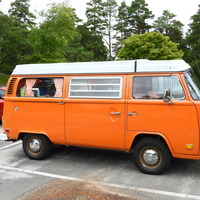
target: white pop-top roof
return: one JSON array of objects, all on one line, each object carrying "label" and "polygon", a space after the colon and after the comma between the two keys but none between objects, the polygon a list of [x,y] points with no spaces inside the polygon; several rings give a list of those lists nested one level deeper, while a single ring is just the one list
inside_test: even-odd
[{"label": "white pop-top roof", "polygon": [[149,72],[178,72],[187,70],[191,68],[185,61],[181,60],[168,60],[162,61],[158,60],[154,61],[144,60],[133,60],[129,61],[117,61],[95,62],[90,62],[62,63],[40,64],[31,64],[17,65],[13,71],[12,75],[32,75],[67,74],[95,74],[116,73],[131,73],[144,72],[142,73]]}]

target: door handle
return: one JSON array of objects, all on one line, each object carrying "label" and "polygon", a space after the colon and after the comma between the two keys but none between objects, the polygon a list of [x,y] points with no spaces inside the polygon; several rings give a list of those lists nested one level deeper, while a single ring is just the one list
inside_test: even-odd
[{"label": "door handle", "polygon": [[110,112],[110,114],[115,115],[120,115],[122,113],[118,112]]},{"label": "door handle", "polygon": [[59,102],[60,105],[63,105],[65,103],[63,102]]},{"label": "door handle", "polygon": [[138,115],[138,113],[128,113],[128,115]]}]

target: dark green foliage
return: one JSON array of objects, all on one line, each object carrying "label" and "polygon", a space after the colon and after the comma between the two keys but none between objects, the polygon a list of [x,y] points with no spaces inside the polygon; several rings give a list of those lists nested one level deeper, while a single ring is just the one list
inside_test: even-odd
[{"label": "dark green foliage", "polygon": [[125,2],[124,0],[121,4],[118,9],[118,13],[116,17],[116,22],[118,22],[114,25],[114,29],[116,32],[114,38],[116,41],[113,45],[114,51],[117,55],[118,50],[123,47],[121,41],[125,39],[129,36],[131,35],[130,29],[129,29],[128,12],[128,7]]},{"label": "dark green foliage", "polygon": [[103,16],[104,20],[103,25],[105,27],[104,36],[104,40],[108,46],[109,54],[109,59],[111,62],[112,58],[112,33],[114,28],[114,24],[113,24],[115,17],[116,19],[117,8],[118,4],[117,6],[116,0],[107,0],[103,3],[104,9]]},{"label": "dark green foliage", "polygon": [[[35,25],[35,15],[29,11],[29,6],[30,0],[16,0],[10,4],[9,15],[3,14],[0,10],[0,73],[9,74],[17,64],[27,63],[68,62],[100,61],[111,60],[117,55],[122,59],[135,59],[139,58],[158,59],[171,59],[182,58],[191,65],[200,78],[200,4],[196,14],[191,17],[192,22],[186,38],[183,38],[183,24],[174,18],[177,16],[166,10],[163,11],[163,15],[154,21],[153,27],[159,36],[148,32],[152,31],[152,26],[149,21],[155,17],[148,8],[148,4],[143,0],[133,0],[130,6],[126,6],[126,0],[122,1],[120,6],[117,5],[116,0],[88,0],[86,12],[87,22],[83,23],[76,15],[75,9],[70,8],[67,0],[57,4],[51,4],[48,10],[39,13],[43,20],[40,24]],[[161,41],[163,35],[170,37]],[[132,44],[127,46],[127,41]]]},{"label": "dark green foliage", "polygon": [[30,63],[49,63],[62,62],[66,61],[64,54],[65,54],[64,50],[66,46],[69,41],[73,40],[73,34],[75,30],[75,18],[73,14],[73,11],[65,2],[56,4],[55,3],[48,5],[50,6],[47,12],[41,12],[40,14],[44,20],[39,27],[32,28],[29,38],[30,43],[33,49],[33,53],[23,57],[24,61]]},{"label": "dark green foliage", "polygon": [[35,22],[33,22],[36,17],[34,14],[29,11],[30,3],[29,5],[30,0],[15,0],[12,4],[11,2],[11,7],[8,12],[9,12],[10,16],[13,16],[15,20],[15,23],[22,26],[22,27],[33,26],[35,25]]},{"label": "dark green foliage", "polygon": [[0,86],[6,86],[9,78],[10,76],[11,75],[0,74]]},{"label": "dark green foliage", "polygon": [[21,56],[25,56],[25,55],[30,53],[31,49],[31,47],[27,39],[30,32],[30,27],[34,25],[35,23],[31,20],[35,20],[35,16],[31,13],[29,11],[29,0],[17,0],[12,3],[11,4],[11,9],[9,9],[9,16],[0,13],[0,63],[1,65],[0,72],[7,73],[11,73],[16,64],[20,63]]},{"label": "dark green foliage", "polygon": [[191,65],[198,76],[199,78],[200,76],[200,5],[197,7],[199,7],[197,13],[191,17],[192,22],[189,24],[190,28],[187,34],[186,40],[188,45],[187,46],[187,57],[185,57],[185,60],[191,64],[189,65]]},{"label": "dark green foliage", "polygon": [[105,22],[103,19],[103,14],[104,16],[103,9],[104,9],[103,7],[102,0],[91,0],[91,1],[87,3],[86,12],[87,20],[88,20],[86,24],[87,28],[90,30],[92,37],[91,41],[90,39],[90,44],[93,49],[94,59],[94,61],[99,61],[108,59],[107,58],[107,49],[104,44],[103,41],[103,32],[105,29],[105,27],[101,25],[105,23]]},{"label": "dark green foliage", "polygon": [[69,42],[67,46],[66,45],[65,56],[68,62],[84,62],[93,60],[94,57],[92,49],[91,51],[89,51],[82,45],[81,44],[81,40],[82,36],[80,32],[78,31],[76,31],[74,35],[74,40]]},{"label": "dark green foliage", "polygon": [[169,36],[172,41],[177,43],[181,43],[183,38],[183,26],[184,26],[181,22],[174,19],[176,16],[175,14],[171,13],[167,10],[164,10],[163,12],[163,16],[159,17],[158,18],[158,19],[154,21],[154,25],[155,31],[159,32],[165,35],[165,36]]},{"label": "dark green foliage", "polygon": [[151,10],[150,12],[147,6],[149,5],[144,1],[146,0],[134,0],[136,1],[132,1],[131,5],[128,9],[129,22],[130,26],[131,33],[136,34],[142,34],[146,32],[149,32],[152,26],[149,24],[148,24],[147,20],[155,18],[154,17]]},{"label": "dark green foliage", "polygon": [[[88,27],[87,29],[87,24],[85,24],[78,26],[77,29],[81,35],[81,46],[85,47],[84,48],[84,51],[92,52],[93,57],[88,61],[103,61],[107,59],[107,49],[104,44],[102,37],[103,36],[96,35],[96,37],[94,37],[94,36],[89,29]],[[95,51],[98,56],[95,59],[94,52],[94,48],[95,46]]]}]

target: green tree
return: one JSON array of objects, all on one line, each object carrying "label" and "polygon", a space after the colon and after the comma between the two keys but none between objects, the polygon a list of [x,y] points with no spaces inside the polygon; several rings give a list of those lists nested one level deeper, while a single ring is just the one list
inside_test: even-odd
[{"label": "green tree", "polygon": [[120,49],[118,55],[117,53],[117,57],[120,59],[127,59],[125,60],[134,59],[139,59],[160,60],[166,60],[181,59],[183,55],[183,52],[177,48],[177,44],[171,41],[170,40],[168,36],[164,36],[164,35],[160,33],[153,32],[151,33],[145,33],[141,35],[135,34],[135,35],[128,38],[122,42],[124,46],[124,47]]},{"label": "green tree", "polygon": [[109,54],[109,59],[111,62],[112,58],[112,34],[114,26],[113,24],[116,17],[117,10],[118,4],[117,6],[116,0],[107,0],[103,3],[104,9],[103,15],[104,19],[104,23],[103,26],[105,27],[104,36],[104,40],[108,46]]},{"label": "green tree", "polygon": [[36,18],[36,16],[32,13],[29,11],[30,3],[29,5],[30,0],[15,0],[12,4],[11,2],[11,7],[8,12],[9,12],[9,14],[15,18],[15,23],[17,23],[22,26],[34,26],[36,23],[34,21]]},{"label": "green tree", "polygon": [[29,0],[15,0],[12,4],[11,2],[11,7],[8,12],[9,12],[9,16],[11,17],[13,21],[13,25],[14,31],[13,30],[14,38],[12,39],[16,40],[17,39],[15,46],[16,52],[12,55],[15,61],[15,62],[14,66],[21,63],[23,57],[29,55],[32,51],[33,50],[29,42],[28,37],[30,33],[30,29],[35,26],[36,23],[34,22],[35,18],[36,18],[34,14],[30,12],[29,8],[30,6],[29,2],[31,1]]},{"label": "green tree", "polygon": [[200,76],[200,5],[198,5],[198,10],[196,14],[191,17],[192,22],[189,25],[190,28],[189,29],[187,33],[186,39],[187,45],[187,57],[185,57],[185,60],[191,65],[198,76],[199,78]]},{"label": "green tree", "polygon": [[[83,46],[86,51],[90,51],[94,52],[94,38],[92,33],[87,27],[87,23],[82,25],[81,25],[77,27],[77,29],[81,34],[81,46]],[[98,45],[96,45],[96,52],[98,56],[97,59],[99,61],[103,61],[107,59],[107,49],[102,39],[102,36],[97,35],[95,38],[95,42],[96,41]],[[91,60],[95,61],[95,58],[93,53],[93,58]]]},{"label": "green tree", "polygon": [[0,15],[0,72],[3,73],[9,73],[12,71],[12,67],[10,66],[14,66],[16,63],[16,56],[19,52],[16,47],[17,45],[17,40],[18,38],[14,36],[18,36],[18,34],[15,34],[15,29],[13,26],[12,22],[12,18],[2,13]]},{"label": "green tree", "polygon": [[[84,62],[93,60],[94,58],[93,50],[87,48],[89,43],[90,38],[91,40],[91,35],[89,31],[85,25],[81,25],[83,20],[79,18],[78,17],[76,14],[75,9],[71,9],[74,11],[72,11],[76,20],[76,29],[73,35],[75,35],[74,36],[73,40],[70,40],[65,48],[65,57],[68,62]],[[85,38],[85,42],[82,41],[84,41],[83,36],[85,36],[85,31],[88,31],[90,36],[90,37]]]},{"label": "green tree", "polygon": [[20,57],[29,54],[31,50],[31,46],[29,44],[28,39],[28,35],[30,31],[30,27],[34,25],[35,23],[31,20],[35,20],[35,16],[31,13],[29,11],[29,3],[28,5],[29,0],[17,0],[12,3],[11,2],[11,7],[9,10],[9,16],[5,15],[2,12],[0,15],[0,49],[0,54],[1,70],[5,73],[11,73],[12,69],[16,66],[15,65],[20,63]]},{"label": "green tree", "polygon": [[116,17],[116,22],[117,22],[114,26],[114,31],[115,29],[116,33],[113,38],[117,41],[113,44],[114,53],[115,51],[116,55],[120,48],[122,48],[122,44],[121,41],[125,39],[129,36],[131,35],[129,27],[128,16],[128,8],[125,1],[123,1],[119,7],[118,9],[118,13]]},{"label": "green tree", "polygon": [[132,1],[131,5],[128,9],[129,18],[129,22],[131,27],[131,32],[134,34],[142,34],[149,31],[152,27],[150,24],[148,24],[147,20],[154,18],[154,14],[153,16],[152,11],[149,10],[147,6],[149,5],[144,1],[146,0],[134,0],[136,1]]},{"label": "green tree", "polygon": [[[107,59],[107,49],[102,41],[103,39],[103,32],[105,29],[105,27],[101,25],[106,22],[103,19],[103,7],[102,0],[91,0],[91,1],[87,3],[86,11],[87,21],[87,27],[91,32],[93,39],[91,40],[93,48],[94,57],[94,61],[105,60]],[[99,54],[100,53],[102,54]]]},{"label": "green tree", "polygon": [[84,62],[93,60],[94,56],[93,53],[93,51],[89,51],[82,45],[81,44],[81,40],[82,36],[80,32],[78,31],[77,30],[74,34],[74,40],[69,42],[67,46],[66,45],[65,56],[68,62]]},{"label": "green tree", "polygon": [[177,16],[175,14],[171,13],[167,10],[164,10],[163,13],[163,15],[156,20],[154,22],[153,26],[155,29],[155,31],[159,32],[165,35],[165,36],[169,36],[172,41],[177,43],[181,43],[183,38],[183,31],[184,23],[183,25],[180,21],[173,19]]},{"label": "green tree", "polygon": [[73,34],[75,30],[75,18],[72,9],[68,5],[68,1],[63,1],[65,2],[49,4],[49,7],[46,12],[42,11],[40,14],[44,20],[37,28],[32,28],[30,35],[30,42],[34,50],[33,54],[28,56],[24,57],[24,62],[44,63],[53,62],[61,62],[66,61],[64,54],[65,54],[65,48],[68,42],[73,39]]}]

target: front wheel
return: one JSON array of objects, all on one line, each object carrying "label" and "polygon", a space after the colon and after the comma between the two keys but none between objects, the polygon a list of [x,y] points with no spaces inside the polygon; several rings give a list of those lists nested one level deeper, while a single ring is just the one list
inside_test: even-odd
[{"label": "front wheel", "polygon": [[31,134],[26,134],[23,139],[23,149],[25,153],[30,159],[39,160],[43,159],[49,156],[49,155],[51,151],[51,147],[52,145],[50,141],[47,137],[43,135]]},{"label": "front wheel", "polygon": [[133,151],[133,156],[134,162],[138,169],[142,172],[148,174],[152,174],[157,175],[155,174],[160,174],[165,170],[167,169],[170,163],[171,159],[171,155],[168,148],[165,143],[157,139],[151,138],[145,138],[137,143]]}]

